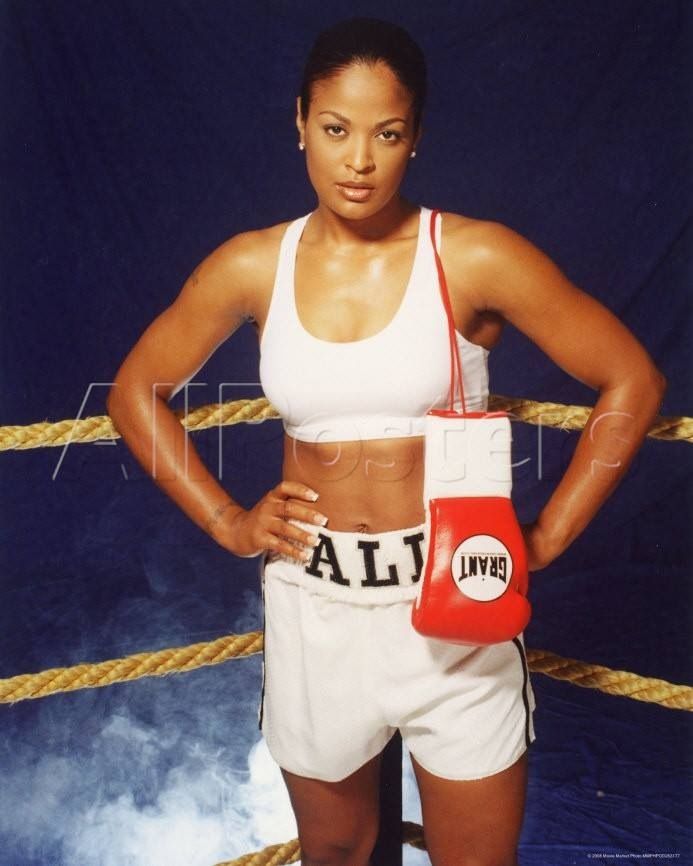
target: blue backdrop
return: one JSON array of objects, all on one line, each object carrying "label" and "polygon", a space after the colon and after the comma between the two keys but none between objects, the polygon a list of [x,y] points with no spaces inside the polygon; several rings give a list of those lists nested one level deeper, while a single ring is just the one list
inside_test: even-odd
[{"label": "blue backdrop", "polygon": [[[417,203],[505,222],[545,250],[573,280],[613,310],[643,342],[670,381],[662,414],[690,414],[691,325],[686,282],[690,275],[690,4],[671,0],[389,2],[170,0],[2,0],[0,6],[2,303],[0,425],[103,414],[105,397],[120,361],[150,321],[170,303],[197,262],[233,233],[300,216],[316,204],[296,144],[293,109],[304,56],[319,29],[350,14],[373,14],[400,22],[416,36],[428,56],[431,86],[424,136],[406,182],[408,196]],[[0,863],[9,865],[206,866],[293,835],[288,802],[256,729],[261,665],[257,656],[197,672],[0,707]],[[257,564],[232,558],[203,534],[160,492],[119,442],[11,452],[2,455],[2,555],[0,575],[0,676],[115,657],[261,627]],[[533,621],[525,634],[528,646],[677,682],[691,682],[690,447],[648,439],[617,491],[563,557],[532,578]],[[596,853],[620,853],[622,863],[641,864],[656,852],[689,857],[691,728],[687,714],[565,685],[534,674],[538,708],[521,863],[577,865]],[[281,426],[274,421],[194,434],[195,446],[240,501],[251,504],[278,478]],[[510,326],[490,359],[492,393],[591,405],[597,394],[568,376]],[[514,423],[515,503],[522,520],[535,517],[567,465],[579,435],[519,425]],[[188,393],[193,406],[232,397],[259,395],[254,331],[244,326],[195,376]],[[417,809],[408,769],[407,809]]]}]

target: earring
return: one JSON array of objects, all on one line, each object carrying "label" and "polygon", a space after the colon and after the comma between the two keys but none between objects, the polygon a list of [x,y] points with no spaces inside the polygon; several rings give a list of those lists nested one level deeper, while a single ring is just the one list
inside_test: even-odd
[{"label": "earring", "polygon": [[416,150],[413,150],[410,154],[410,159],[412,159],[416,157]]},{"label": "earring", "polygon": [[299,150],[303,151],[305,149],[305,145],[303,142],[299,142],[298,145]]}]

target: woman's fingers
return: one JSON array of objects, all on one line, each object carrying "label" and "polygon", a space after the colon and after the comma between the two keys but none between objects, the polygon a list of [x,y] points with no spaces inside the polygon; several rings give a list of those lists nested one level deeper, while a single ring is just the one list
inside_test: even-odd
[{"label": "woman's fingers", "polygon": [[[241,556],[257,555],[259,550],[271,550],[287,556],[303,564],[312,556],[312,551],[318,540],[317,527],[326,525],[328,518],[310,504],[318,499],[318,494],[305,484],[292,481],[283,481],[265,495],[252,509],[239,513],[229,526],[229,549]],[[311,526],[296,526],[297,521]]]},{"label": "woman's fingers", "polygon": [[[303,563],[312,556],[312,550],[318,540],[317,527],[324,526],[327,522],[327,517],[313,509],[308,508],[299,501],[287,499],[283,499],[276,503],[274,524],[271,531],[275,533],[278,538],[278,542],[273,549],[278,550]],[[309,527],[296,525],[292,521],[300,521],[304,524],[313,524]],[[316,527],[314,531],[312,525]]]},{"label": "woman's fingers", "polygon": [[320,511],[305,504],[307,502],[315,502],[318,498],[319,494],[306,485],[296,482],[284,481],[279,484],[267,495],[267,499],[274,499],[278,504],[281,518],[286,519],[293,518],[320,525],[326,525],[327,519]]},{"label": "woman's fingers", "polygon": [[297,529],[285,523],[276,533],[270,535],[267,544],[267,548],[287,556],[303,564],[311,558],[313,548],[317,540],[317,535],[310,540],[307,540],[306,534],[301,532],[299,537],[294,537],[294,543],[284,536],[284,532]]},{"label": "woman's fingers", "polygon": [[274,488],[274,492],[281,498],[290,498],[303,499],[309,501],[314,502],[318,499],[319,494],[306,485],[299,482],[289,481],[282,481]]},{"label": "woman's fingers", "polygon": [[282,481],[272,492],[276,498],[273,509],[276,525],[272,530],[274,537],[271,543],[271,549],[289,556],[303,564],[312,557],[312,551],[319,538],[315,532],[291,522],[298,521],[315,526],[325,526],[328,518],[315,508],[306,503],[317,501],[318,493],[300,482]]},{"label": "woman's fingers", "polygon": [[276,519],[278,523],[277,533],[287,538],[295,540],[308,545],[313,546],[318,541],[317,534],[318,528],[313,529],[311,526],[298,526],[291,522],[291,516],[286,517],[279,515]]},{"label": "woman's fingers", "polygon": [[326,526],[328,518],[317,509],[306,506],[300,501],[292,499],[283,499],[278,504],[278,515],[285,521],[292,519],[320,526]]}]

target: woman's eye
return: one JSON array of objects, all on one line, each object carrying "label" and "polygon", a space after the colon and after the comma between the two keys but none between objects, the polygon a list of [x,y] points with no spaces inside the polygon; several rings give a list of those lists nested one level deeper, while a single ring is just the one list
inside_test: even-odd
[{"label": "woman's eye", "polygon": [[385,130],[380,133],[385,139],[387,141],[394,141],[401,138],[401,134],[394,130]]},{"label": "woman's eye", "polygon": [[336,137],[341,137],[341,134],[344,130],[344,128],[338,125],[330,125],[324,127],[325,131],[331,136]]}]

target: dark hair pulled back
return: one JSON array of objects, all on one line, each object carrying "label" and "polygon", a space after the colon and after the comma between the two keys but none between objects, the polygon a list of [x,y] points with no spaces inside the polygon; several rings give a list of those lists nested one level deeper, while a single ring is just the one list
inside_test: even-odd
[{"label": "dark hair pulled back", "polygon": [[309,53],[303,75],[300,92],[302,118],[307,119],[312,86],[317,81],[329,78],[355,63],[374,64],[379,61],[386,63],[400,82],[412,94],[414,115],[414,128],[418,130],[426,96],[427,84],[426,64],[422,50],[405,29],[393,23],[374,18],[356,17],[337,23],[319,34]]}]

